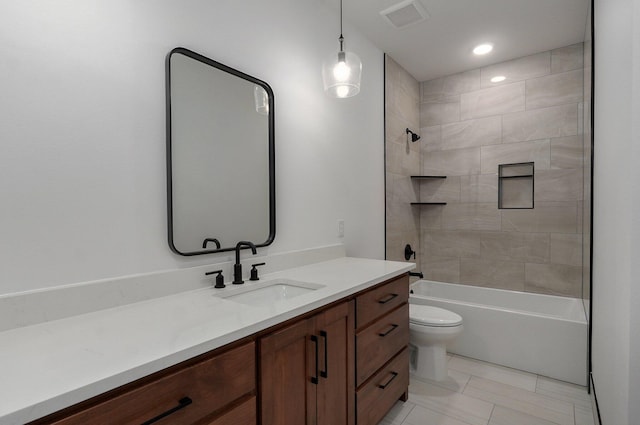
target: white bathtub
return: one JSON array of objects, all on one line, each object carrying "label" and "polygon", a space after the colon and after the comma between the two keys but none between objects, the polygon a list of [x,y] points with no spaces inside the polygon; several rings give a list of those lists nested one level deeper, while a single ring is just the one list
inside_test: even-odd
[{"label": "white bathtub", "polygon": [[448,348],[449,352],[585,386],[587,382],[587,362],[588,328],[581,300],[570,298],[421,280],[411,284],[410,302],[440,307],[454,312],[462,316],[464,329],[460,337]]}]

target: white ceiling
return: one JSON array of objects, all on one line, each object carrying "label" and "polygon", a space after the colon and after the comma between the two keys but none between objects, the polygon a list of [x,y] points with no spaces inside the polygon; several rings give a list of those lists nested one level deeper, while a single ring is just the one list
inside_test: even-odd
[{"label": "white ceiling", "polygon": [[[401,29],[394,28],[379,13],[403,0],[343,0],[344,20],[354,25],[377,46],[389,55],[419,81],[423,81],[576,43],[583,41],[590,0],[416,0],[426,9],[430,16],[427,20]],[[482,58],[472,54],[473,47],[482,42],[494,43],[494,51]],[[340,0],[322,0],[338,12]],[[347,51],[349,36],[345,30],[345,36]]]}]

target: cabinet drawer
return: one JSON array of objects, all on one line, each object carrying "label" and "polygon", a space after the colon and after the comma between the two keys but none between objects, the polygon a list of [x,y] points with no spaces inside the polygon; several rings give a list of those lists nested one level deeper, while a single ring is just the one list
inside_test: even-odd
[{"label": "cabinet drawer", "polygon": [[409,292],[409,280],[408,275],[404,275],[381,286],[366,292],[356,297],[356,327],[361,328],[365,326],[370,322],[389,312],[408,300]]},{"label": "cabinet drawer", "polygon": [[225,414],[212,421],[206,423],[206,425],[255,425],[257,420],[256,417],[256,397],[254,396],[249,399]]},{"label": "cabinet drawer", "polygon": [[45,422],[59,425],[90,424],[134,424],[139,425],[166,413],[171,412],[157,423],[194,423],[244,395],[255,391],[255,342],[247,344],[186,367],[130,390],[124,390],[105,401],[54,422]]},{"label": "cabinet drawer", "polygon": [[409,351],[406,347],[402,352],[397,355],[393,360],[386,365],[364,386],[358,391],[356,396],[357,410],[357,421],[358,425],[376,425],[382,419],[395,403],[407,390],[409,383]]},{"label": "cabinet drawer", "polygon": [[407,346],[409,342],[409,304],[404,305],[365,328],[359,331],[356,336],[356,355],[357,359],[356,366],[356,386],[360,386],[365,380],[403,348]]}]

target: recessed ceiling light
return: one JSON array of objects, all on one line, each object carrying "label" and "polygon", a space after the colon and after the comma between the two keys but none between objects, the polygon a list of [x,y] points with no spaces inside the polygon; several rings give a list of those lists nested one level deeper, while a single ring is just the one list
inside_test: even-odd
[{"label": "recessed ceiling light", "polygon": [[501,75],[499,76],[495,76],[490,79],[491,82],[494,83],[502,82],[502,81],[506,80],[506,77]]},{"label": "recessed ceiling light", "polygon": [[477,55],[483,55],[487,54],[493,50],[493,45],[489,43],[485,43],[478,45],[473,49],[473,53]]}]

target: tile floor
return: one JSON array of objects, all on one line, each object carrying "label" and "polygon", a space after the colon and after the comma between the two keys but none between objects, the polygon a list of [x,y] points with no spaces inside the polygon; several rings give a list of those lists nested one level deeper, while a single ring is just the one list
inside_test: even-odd
[{"label": "tile floor", "polygon": [[586,388],[525,372],[454,355],[449,357],[449,379],[443,382],[424,381],[411,376],[408,401],[397,403],[379,425],[594,425],[591,404]]}]

